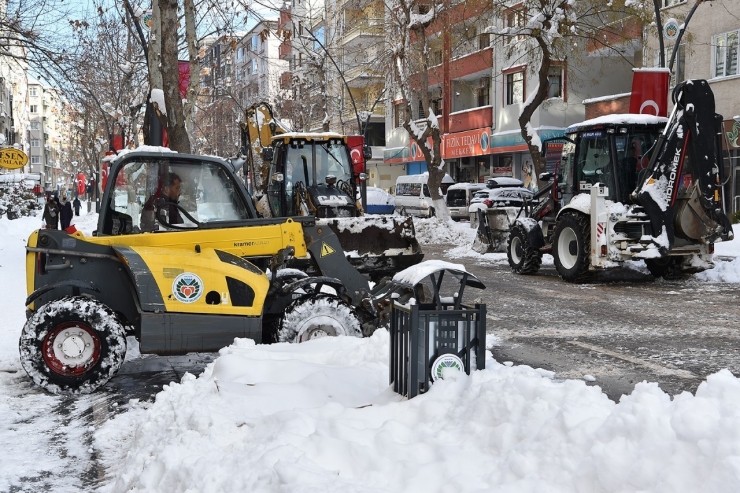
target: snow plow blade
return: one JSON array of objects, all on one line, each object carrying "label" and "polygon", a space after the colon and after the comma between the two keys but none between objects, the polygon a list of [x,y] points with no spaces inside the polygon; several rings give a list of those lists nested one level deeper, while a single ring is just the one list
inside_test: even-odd
[{"label": "snow plow blade", "polygon": [[476,237],[473,243],[472,249],[481,254],[499,252],[505,252],[510,229],[518,214],[519,209],[514,207],[503,207],[477,211],[478,223],[478,227]]},{"label": "snow plow blade", "polygon": [[392,276],[398,272],[418,263],[423,260],[423,254],[416,238],[412,218],[376,217],[356,217],[349,218],[317,219],[317,225],[326,224],[334,231],[349,261],[358,271],[376,281],[387,276]]}]

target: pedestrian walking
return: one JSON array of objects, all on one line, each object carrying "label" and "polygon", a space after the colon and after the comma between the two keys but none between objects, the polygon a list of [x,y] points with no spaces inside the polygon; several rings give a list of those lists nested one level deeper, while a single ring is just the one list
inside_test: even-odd
[{"label": "pedestrian walking", "polygon": [[61,200],[61,210],[60,214],[61,222],[61,229],[63,230],[67,229],[70,225],[73,215],[72,206],[68,199],[67,199],[66,195],[62,195]]},{"label": "pedestrian walking", "polygon": [[79,216],[81,205],[81,203],[79,199],[79,196],[76,196],[73,202],[74,212],[75,212],[75,216]]},{"label": "pedestrian walking", "polygon": [[53,196],[49,195],[44,209],[42,217],[44,222],[44,227],[47,229],[58,229],[60,209]]}]

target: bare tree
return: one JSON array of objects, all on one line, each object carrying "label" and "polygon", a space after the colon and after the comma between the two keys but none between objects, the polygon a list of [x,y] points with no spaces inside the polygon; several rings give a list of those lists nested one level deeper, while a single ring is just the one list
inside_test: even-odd
[{"label": "bare tree", "polygon": [[586,55],[614,56],[625,58],[635,50],[634,41],[638,40],[644,25],[652,19],[652,5],[632,2],[605,0],[574,1],[570,0],[524,0],[512,8],[512,1],[496,0],[493,6],[494,19],[499,20],[488,30],[503,40],[502,46],[510,64],[526,64],[530,72],[536,75],[537,87],[526,100],[518,117],[521,134],[527,144],[534,163],[537,176],[545,171],[545,162],[541,155],[541,142],[537,133],[530,123],[532,116],[549,96],[548,91],[550,70],[554,63],[569,61],[571,79],[578,77],[578,65],[584,63]]}]

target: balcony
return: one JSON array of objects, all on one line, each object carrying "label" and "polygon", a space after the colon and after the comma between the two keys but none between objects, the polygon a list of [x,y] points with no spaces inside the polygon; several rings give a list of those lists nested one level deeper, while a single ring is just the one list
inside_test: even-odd
[{"label": "balcony", "polygon": [[373,70],[365,63],[360,63],[354,67],[347,69],[343,74],[348,86],[356,88],[361,88],[381,82],[383,79],[384,75]]},{"label": "balcony", "polygon": [[342,39],[341,43],[344,45],[348,45],[361,38],[371,37],[374,38],[379,37],[384,35],[384,30],[383,19],[371,19],[365,18],[356,22],[352,22],[350,27],[346,28],[342,34]]},{"label": "balcony", "polygon": [[[487,48],[476,52],[450,60],[450,77],[452,80],[464,77],[481,72],[490,71],[493,66],[493,48]],[[443,68],[441,64],[433,67],[429,71],[429,87],[443,84]],[[420,84],[420,76],[416,73],[412,78],[412,83]]]},{"label": "balcony", "polygon": [[290,39],[286,40],[285,40],[280,44],[279,49],[279,57],[282,61],[283,60],[289,57],[289,56],[292,52],[292,42]]},{"label": "balcony", "polygon": [[450,126],[449,133],[454,133],[474,129],[491,127],[493,122],[493,115],[492,106],[484,106],[476,108],[452,113],[449,116],[449,124]]}]

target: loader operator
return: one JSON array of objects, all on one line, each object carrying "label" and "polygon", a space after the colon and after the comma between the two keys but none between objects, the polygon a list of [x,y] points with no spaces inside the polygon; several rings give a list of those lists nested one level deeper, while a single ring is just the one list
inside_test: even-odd
[{"label": "loader operator", "polygon": [[[184,222],[177,207],[178,202],[182,191],[181,178],[175,172],[168,172],[164,179],[162,188],[161,199],[165,203],[158,209],[167,211],[168,224],[181,224]],[[150,197],[144,205],[141,215],[141,231],[146,232],[155,231],[155,213],[156,215],[155,200],[157,196],[156,194]]]},{"label": "loader operator", "polygon": [[181,224],[184,222],[177,207],[182,190],[182,180],[175,172],[169,172],[165,179],[163,188],[163,192],[165,203],[163,209],[167,211],[168,215],[168,222],[171,224]]}]

